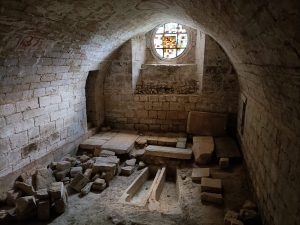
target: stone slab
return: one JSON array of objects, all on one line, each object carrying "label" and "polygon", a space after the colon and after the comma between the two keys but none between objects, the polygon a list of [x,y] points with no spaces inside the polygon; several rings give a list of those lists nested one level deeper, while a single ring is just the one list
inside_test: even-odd
[{"label": "stone slab", "polygon": [[135,141],[138,137],[138,135],[137,134],[129,133],[119,133],[104,144],[102,145],[102,149],[104,149],[112,151],[116,153],[117,154],[124,154],[128,153],[133,149]]},{"label": "stone slab", "polygon": [[108,157],[95,157],[95,163],[108,163],[119,164],[120,160],[117,156],[110,156]]},{"label": "stone slab", "polygon": [[145,156],[153,156],[170,158],[181,159],[191,159],[192,154],[192,150],[190,149],[184,149],[171,147],[161,146],[152,145],[148,145],[145,149]]},{"label": "stone slab", "polygon": [[222,191],[222,183],[221,179],[207,178],[203,177],[201,180],[201,190],[202,192],[206,192],[221,193]]},{"label": "stone slab", "polygon": [[129,176],[133,173],[134,169],[134,167],[132,166],[124,166],[126,167],[121,167],[121,175],[128,176]]},{"label": "stone slab", "polygon": [[80,149],[87,150],[94,150],[96,148],[101,149],[102,145],[106,143],[109,140],[105,139],[102,139],[101,136],[99,137],[92,137],[86,140],[79,145]]},{"label": "stone slab", "polygon": [[193,144],[192,149],[196,163],[200,164],[206,164],[210,162],[211,160],[214,149],[214,142],[213,137],[209,136],[194,136],[193,139]]},{"label": "stone slab", "polygon": [[77,174],[75,178],[70,182],[70,187],[75,190],[75,191],[80,192],[83,187],[89,182],[89,179],[88,179],[84,176],[81,174]]},{"label": "stone slab", "polygon": [[188,116],[187,125],[187,133],[195,135],[200,135],[219,136],[224,135],[226,134],[227,122],[227,114],[221,113],[201,112],[195,111],[191,111]]},{"label": "stone slab", "polygon": [[52,200],[53,202],[53,200],[62,198],[64,193],[64,186],[63,182],[54,182],[50,185],[49,189],[49,193]]},{"label": "stone slab", "polygon": [[201,182],[201,179],[204,177],[209,177],[210,175],[210,168],[193,168],[192,173],[192,177],[191,175],[192,181],[197,182]]},{"label": "stone slab", "polygon": [[112,163],[97,162],[93,165],[92,172],[94,174],[102,172],[110,172],[114,174],[116,170],[116,164]]},{"label": "stone slab", "polygon": [[219,137],[214,139],[215,143],[216,154],[218,158],[240,158],[241,156],[241,154],[237,145],[237,144],[233,138],[227,136],[225,137]]}]

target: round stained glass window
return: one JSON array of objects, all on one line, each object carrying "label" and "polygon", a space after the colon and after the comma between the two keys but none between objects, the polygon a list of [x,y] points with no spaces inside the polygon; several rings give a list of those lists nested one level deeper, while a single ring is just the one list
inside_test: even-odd
[{"label": "round stained glass window", "polygon": [[158,27],[155,33],[153,42],[155,50],[158,56],[165,59],[172,59],[177,57],[181,55],[185,50],[187,46],[188,42],[188,35],[186,29],[184,29],[183,25],[181,25],[177,23],[167,23]]}]

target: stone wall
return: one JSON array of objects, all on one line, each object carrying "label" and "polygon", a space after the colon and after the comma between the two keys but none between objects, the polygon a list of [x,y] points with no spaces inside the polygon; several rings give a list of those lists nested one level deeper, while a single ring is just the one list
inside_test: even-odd
[{"label": "stone wall", "polygon": [[[211,80],[204,86],[208,88],[199,93],[193,89],[192,94],[177,94],[175,88],[173,93],[169,94],[165,91],[162,93],[153,93],[147,89],[138,88],[140,94],[135,94],[131,86],[132,81],[131,64],[131,42],[125,43],[119,51],[118,58],[113,61],[110,74],[105,79],[104,89],[105,105],[105,123],[115,128],[160,131],[185,131],[188,112],[193,110],[200,111],[222,112],[237,113],[238,93],[238,86],[237,77],[233,70],[229,61],[221,48],[212,39],[208,38],[205,47],[204,57],[208,58],[202,66],[207,70],[204,74],[205,79],[202,81]],[[182,78],[182,83],[187,79],[191,79],[196,76],[196,64],[186,65],[182,64],[180,70],[174,70],[175,65],[170,66],[166,65],[150,65],[152,70],[146,74],[140,73],[144,76],[155,77],[155,79],[150,79],[152,84],[161,86],[161,82],[170,82],[171,78],[177,76]],[[161,67],[167,67],[166,70],[171,70],[170,74],[160,74],[165,71],[160,71]],[[185,66],[194,69],[184,71]],[[156,72],[159,76],[154,76]],[[212,82],[215,78],[216,83]],[[208,68],[214,68],[209,70]]]}]

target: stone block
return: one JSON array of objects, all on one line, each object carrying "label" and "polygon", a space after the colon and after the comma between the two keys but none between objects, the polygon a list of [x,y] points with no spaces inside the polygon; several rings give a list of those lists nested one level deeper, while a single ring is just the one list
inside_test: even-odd
[{"label": "stone block", "polygon": [[33,196],[24,196],[26,197],[21,197],[17,199],[16,204],[16,217],[20,220],[31,218],[35,216],[37,211],[37,207],[35,199]]},{"label": "stone block", "polygon": [[230,165],[229,162],[229,158],[220,158],[219,161],[219,167],[222,169],[228,169]]},{"label": "stone block", "polygon": [[136,160],[134,157],[133,159],[127,160],[125,162],[125,166],[135,166],[136,162]]},{"label": "stone block", "polygon": [[50,185],[49,189],[49,193],[52,201],[56,200],[57,199],[61,199],[63,197],[64,191],[64,186],[63,182],[54,182]]},{"label": "stone block", "polygon": [[9,206],[15,206],[16,202],[16,200],[22,196],[22,192],[19,190],[9,190],[7,193],[6,204]]},{"label": "stone block", "polygon": [[83,170],[82,167],[71,167],[70,174],[71,177],[73,178],[78,174],[80,173],[81,175]]},{"label": "stone block", "polygon": [[71,168],[71,162],[67,161],[60,161],[62,162],[57,162],[56,168],[59,172],[60,171],[66,170]]},{"label": "stone block", "polygon": [[107,184],[112,180],[115,174],[113,171],[109,171],[105,172],[102,172],[101,176],[99,177],[103,179],[104,179]]},{"label": "stone block", "polygon": [[115,156],[115,152],[108,150],[101,150],[100,154],[98,155],[101,157]]},{"label": "stone block", "polygon": [[188,115],[187,128],[187,133],[195,135],[204,135],[217,136],[224,135],[226,134],[227,124],[227,114],[219,113],[202,112],[194,111],[190,111]]},{"label": "stone block", "polygon": [[133,173],[134,169],[134,167],[132,166],[124,166],[126,167],[121,167],[121,175],[128,176],[129,176]]},{"label": "stone block", "polygon": [[189,149],[183,149],[171,147],[160,146],[152,145],[148,145],[145,150],[145,155],[148,156],[153,156],[170,158],[181,159],[191,159],[192,153],[193,152]]},{"label": "stone block", "polygon": [[86,169],[83,175],[87,178],[90,179],[91,178],[92,170],[93,169],[90,168]]},{"label": "stone block", "polygon": [[55,180],[52,174],[52,171],[46,168],[41,168],[43,169],[37,169],[34,177],[35,181],[35,189],[37,190],[45,188],[48,188]]},{"label": "stone block", "polygon": [[202,192],[206,192],[221,193],[222,191],[222,183],[221,179],[207,178],[203,177],[201,181],[201,190]]},{"label": "stone block", "polygon": [[120,161],[120,159],[116,156],[111,156],[107,157],[95,157],[95,163],[112,163],[118,165]]},{"label": "stone block", "polygon": [[206,178],[210,176],[210,169],[208,168],[193,168],[192,172],[192,176],[191,177],[193,182],[201,182],[201,180],[203,177],[207,177]]},{"label": "stone block", "polygon": [[82,196],[87,195],[90,191],[93,184],[93,182],[90,182],[86,184],[86,186],[81,189],[81,194]]},{"label": "stone block", "polygon": [[82,163],[86,162],[91,158],[89,156],[85,155],[81,155],[79,158],[79,159]]},{"label": "stone block", "polygon": [[49,199],[49,196],[47,188],[43,188],[45,189],[41,189],[37,190],[36,194],[36,198],[40,200],[45,200]]},{"label": "stone block", "polygon": [[39,201],[37,205],[37,215],[39,220],[49,220],[50,218],[50,201],[48,200],[41,200],[43,201]]},{"label": "stone block", "polygon": [[95,173],[107,172],[111,172],[115,173],[116,171],[116,164],[111,163],[97,162],[95,163],[94,164],[92,169],[92,173],[97,174]]},{"label": "stone block", "polygon": [[147,165],[142,161],[140,161],[138,165],[138,170],[140,170],[146,167]]},{"label": "stone block", "polygon": [[24,182],[16,181],[15,183],[15,187],[23,192],[24,194],[29,195],[34,195],[35,193],[35,191],[32,185],[30,185]]},{"label": "stone block", "polygon": [[89,179],[88,179],[84,176],[81,174],[77,174],[75,178],[70,182],[70,187],[75,190],[75,191],[80,192],[83,187],[89,182]]},{"label": "stone block", "polygon": [[104,179],[98,178],[97,178],[92,185],[92,190],[99,191],[101,191],[105,189],[106,187],[106,183]]},{"label": "stone block", "polygon": [[54,207],[55,211],[57,214],[61,214],[64,213],[67,208],[68,204],[68,196],[66,191],[64,191],[62,198],[58,199],[57,198],[54,202]]},{"label": "stone block", "polygon": [[203,192],[201,194],[201,200],[202,202],[206,202],[218,204],[223,204],[223,198],[222,194],[215,193]]},{"label": "stone block", "polygon": [[68,169],[60,171],[56,171],[55,170],[54,175],[57,181],[61,181],[66,177],[70,170],[71,169]]},{"label": "stone block", "polygon": [[193,144],[192,149],[196,163],[200,164],[200,165],[204,164],[208,164],[211,160],[214,149],[214,144],[213,137],[209,136],[197,136],[193,137]]}]

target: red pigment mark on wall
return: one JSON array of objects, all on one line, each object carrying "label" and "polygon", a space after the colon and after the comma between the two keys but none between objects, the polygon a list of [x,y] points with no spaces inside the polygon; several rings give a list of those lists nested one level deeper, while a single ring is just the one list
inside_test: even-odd
[{"label": "red pigment mark on wall", "polygon": [[37,46],[41,44],[41,40],[40,38],[36,38],[32,36],[27,36],[23,38],[17,48],[17,49],[21,50],[30,49],[28,48],[33,48],[33,49],[37,47]]}]

